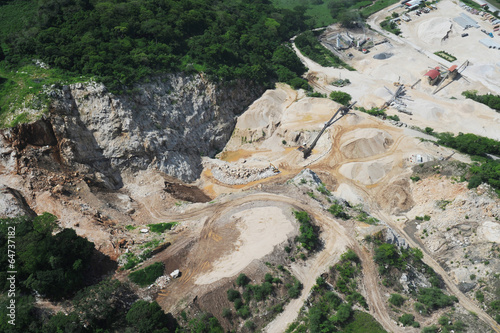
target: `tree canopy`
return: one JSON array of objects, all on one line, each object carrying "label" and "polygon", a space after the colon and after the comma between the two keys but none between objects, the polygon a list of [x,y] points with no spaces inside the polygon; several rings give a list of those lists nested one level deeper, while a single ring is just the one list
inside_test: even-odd
[{"label": "tree canopy", "polygon": [[[79,236],[71,229],[65,229],[53,234],[56,229],[56,216],[46,213],[35,218],[23,217],[0,220],[0,264],[4,267],[8,267],[8,232],[9,228],[15,228],[16,242],[16,251],[15,268],[17,272],[17,279],[23,289],[37,292],[48,297],[57,299],[70,295],[84,286],[83,275],[90,262],[94,248],[94,244],[86,239]],[[5,292],[8,288],[6,277],[6,270],[0,272],[1,290]]]},{"label": "tree canopy", "polygon": [[76,74],[96,76],[117,89],[131,84],[152,74],[178,71],[195,72],[201,71],[222,79],[243,78],[265,83],[278,79],[289,82],[304,72],[304,67],[289,48],[279,46],[285,41],[300,31],[307,29],[304,10],[276,9],[269,1],[259,0],[232,1],[227,0],[45,0],[32,3],[37,7],[27,26],[4,37],[4,52],[7,60],[12,66],[28,61],[37,56],[50,65]]}]

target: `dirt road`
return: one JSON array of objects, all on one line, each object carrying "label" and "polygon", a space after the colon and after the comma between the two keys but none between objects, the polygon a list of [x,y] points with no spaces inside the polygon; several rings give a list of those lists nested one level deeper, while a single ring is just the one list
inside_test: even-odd
[{"label": "dirt road", "polygon": [[446,272],[429,253],[426,249],[422,247],[411,238],[404,230],[401,226],[391,221],[393,220],[383,212],[379,210],[374,215],[388,224],[392,228],[398,232],[408,243],[411,247],[420,249],[424,254],[423,262],[432,268],[435,272],[441,276],[449,292],[456,296],[463,307],[469,311],[476,313],[478,317],[489,325],[495,332],[500,333],[500,325],[492,318],[459,290],[455,284],[450,278]]}]

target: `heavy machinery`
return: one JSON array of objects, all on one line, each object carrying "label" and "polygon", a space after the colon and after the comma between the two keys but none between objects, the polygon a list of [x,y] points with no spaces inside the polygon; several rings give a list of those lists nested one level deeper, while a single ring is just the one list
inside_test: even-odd
[{"label": "heavy machinery", "polygon": [[[442,89],[443,89],[451,83],[456,79],[460,78],[462,76],[461,74],[466,68],[468,66],[469,62],[467,59],[463,64],[458,67],[455,65],[449,68],[447,72],[437,86],[433,93],[434,94],[435,94]],[[443,86],[442,86],[445,81],[447,81],[447,83]]]},{"label": "heavy machinery", "polygon": [[[347,114],[352,107],[356,104],[356,101],[347,106],[341,106],[335,113],[328,122],[325,123],[323,128],[318,134],[314,140],[309,147],[303,146],[299,147],[298,150],[302,151],[304,156],[304,159],[307,159],[310,155],[313,149],[317,143],[319,139],[326,129],[330,126],[335,122],[340,119]],[[337,119],[335,119],[336,117],[340,112],[341,116]]]}]

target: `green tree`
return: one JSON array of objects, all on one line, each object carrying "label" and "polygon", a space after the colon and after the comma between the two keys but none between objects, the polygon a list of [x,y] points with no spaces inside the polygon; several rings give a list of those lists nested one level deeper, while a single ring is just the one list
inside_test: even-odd
[{"label": "green tree", "polygon": [[237,278],[236,280],[236,284],[239,286],[243,287],[247,285],[250,281],[250,280],[245,274],[241,273]]},{"label": "green tree", "polygon": [[143,300],[139,300],[135,302],[127,313],[126,318],[127,323],[136,329],[137,332],[142,333],[150,333],[154,332],[158,333],[163,332],[167,333],[169,332],[167,328],[169,324],[169,320],[167,315],[163,311],[157,302],[148,302]]},{"label": "green tree", "polygon": [[347,304],[341,304],[338,309],[336,314],[334,318],[335,322],[339,323],[341,324],[346,322],[351,316],[353,312],[351,306]]},{"label": "green tree", "polygon": [[410,314],[404,314],[398,318],[399,322],[400,322],[404,325],[402,326],[410,326],[413,324],[414,320],[414,315]]},{"label": "green tree", "polygon": [[402,306],[404,304],[405,300],[400,294],[394,293],[396,294],[391,294],[390,299],[389,297],[389,302],[394,305],[398,307]]},{"label": "green tree", "polygon": [[4,295],[0,295],[0,331],[6,333],[29,332],[31,327],[37,328],[38,324],[36,318],[34,303],[34,296],[19,296],[15,297],[15,326],[8,322],[14,318],[9,316],[11,313],[9,306],[12,306],[9,298]]},{"label": "green tree", "polygon": [[61,313],[63,312],[58,312],[56,315],[52,316],[49,320],[43,327],[42,332],[47,333],[59,332],[70,333],[78,333],[86,331],[79,318],[75,311],[68,314]]},{"label": "green tree", "polygon": [[112,327],[113,323],[126,319],[124,317],[130,303],[135,300],[133,293],[128,286],[117,280],[106,279],[95,285],[86,288],[78,292],[73,299],[73,304],[75,311],[79,316],[81,321],[94,330],[101,328],[107,328]]},{"label": "green tree", "polygon": [[227,289],[227,295],[228,299],[230,302],[234,302],[235,299],[240,298],[241,298],[241,293],[240,295],[239,291],[233,289],[229,289],[228,291]]},{"label": "green tree", "polygon": [[208,313],[203,313],[195,318],[189,321],[188,326],[183,330],[187,333],[224,333],[223,329],[216,317]]},{"label": "green tree", "polygon": [[330,98],[336,102],[341,104],[343,105],[347,105],[350,103],[351,99],[352,98],[350,94],[340,91],[332,91],[330,94]]},{"label": "green tree", "polygon": [[[17,247],[16,251],[17,279],[23,289],[35,290],[41,294],[54,299],[58,299],[72,294],[82,287],[84,282],[84,274],[91,261],[94,249],[94,244],[79,236],[71,229],[63,229],[57,232],[56,225],[56,217],[47,213],[33,218],[27,217],[0,220],[0,249],[6,249],[0,256],[0,263],[6,266],[8,262],[7,252],[7,238],[9,227],[15,226],[16,230]],[[0,278],[4,278],[1,283],[3,291],[6,287],[6,272],[0,272]]]}]

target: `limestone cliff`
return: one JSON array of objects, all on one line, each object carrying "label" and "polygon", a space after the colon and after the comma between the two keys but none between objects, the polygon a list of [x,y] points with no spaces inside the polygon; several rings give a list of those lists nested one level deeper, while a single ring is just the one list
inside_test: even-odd
[{"label": "limestone cliff", "polygon": [[153,78],[150,82],[135,86],[130,94],[122,96],[112,95],[101,83],[75,84],[60,88],[52,87],[49,93],[53,100],[51,107],[49,119],[58,142],[63,163],[72,166],[85,173],[94,174],[110,188],[121,187],[121,172],[125,170],[139,170],[154,168],[185,181],[194,181],[202,171],[201,156],[205,155],[212,156],[223,149],[233,130],[237,116],[263,92],[262,88],[243,82],[237,82],[221,85],[206,80],[201,76],[186,76],[178,74]]}]

